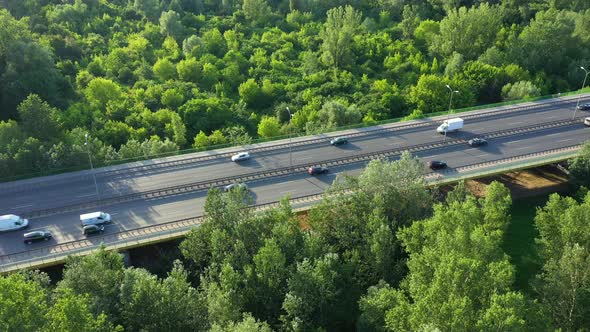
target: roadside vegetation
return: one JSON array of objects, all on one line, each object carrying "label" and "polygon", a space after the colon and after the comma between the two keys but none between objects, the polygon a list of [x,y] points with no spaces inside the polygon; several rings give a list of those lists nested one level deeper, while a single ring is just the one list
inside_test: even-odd
[{"label": "roadside vegetation", "polygon": [[255,138],[267,138],[290,133],[313,133],[334,127],[404,117],[411,119],[448,109],[448,85],[460,92],[453,97],[453,108],[538,96],[579,89],[584,73],[579,69],[590,56],[590,1],[523,1],[377,0],[111,0],[5,0],[0,5],[0,178],[39,172],[87,167],[89,153],[97,165],[193,148],[201,149],[220,144],[244,144]]},{"label": "roadside vegetation", "polygon": [[405,153],[399,161],[372,161],[358,178],[340,176],[327,192],[323,201],[310,210],[305,220],[297,218],[286,200],[276,209],[257,214],[246,208],[248,192],[239,190],[223,193],[214,188],[208,193],[205,222],[190,232],[180,245],[182,260],[175,261],[167,275],[160,278],[144,269],[124,266],[121,254],[101,250],[90,256],[69,258],[61,280],[54,286],[42,272],[22,272],[0,278],[0,330],[9,331],[346,331],[418,331],[422,330],[487,331],[578,331],[590,325],[590,230],[589,225],[590,194],[576,199],[553,194],[534,217],[535,240],[539,266],[527,287],[516,284],[516,269],[504,248],[519,240],[505,236],[511,225],[511,199],[508,189],[496,181],[488,186],[485,198],[475,199],[461,183],[444,197],[424,183],[422,162]]}]

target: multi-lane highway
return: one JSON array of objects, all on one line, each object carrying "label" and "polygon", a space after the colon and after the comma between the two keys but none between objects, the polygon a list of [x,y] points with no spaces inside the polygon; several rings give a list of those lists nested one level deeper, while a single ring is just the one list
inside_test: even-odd
[{"label": "multi-lane highway", "polygon": [[[298,138],[293,140],[292,161],[298,172],[284,172],[279,176],[267,175],[267,171],[288,167],[290,161],[288,140],[248,148],[253,159],[238,164],[229,161],[229,155],[239,149],[231,149],[221,152],[209,152],[96,170],[96,175],[103,206],[76,209],[76,205],[98,202],[91,172],[79,172],[0,185],[0,214],[41,215],[31,219],[31,230],[46,229],[54,233],[54,239],[47,243],[25,245],[22,241],[22,231],[0,234],[0,257],[43,246],[54,245],[83,238],[78,219],[80,213],[101,210],[111,213],[115,222],[107,227],[106,234],[172,221],[202,214],[206,190],[186,190],[173,195],[164,195],[151,199],[140,198],[123,199],[131,194],[190,184],[200,183],[232,177],[241,177],[256,173],[258,179],[248,183],[257,204],[275,201],[282,196],[298,197],[322,192],[340,172],[358,173],[369,159],[386,152],[394,160],[401,150],[409,149],[425,160],[444,160],[452,168],[574,145],[590,139],[590,128],[582,126],[581,118],[590,116],[589,112],[579,112],[577,121],[570,121],[577,100],[571,97],[534,103],[526,103],[527,107],[510,106],[498,109],[465,113],[460,115],[465,121],[465,128],[458,133],[449,135],[447,142],[443,145],[443,136],[435,133],[441,118],[422,120],[376,128],[348,131],[349,144],[339,147],[329,145],[330,137],[324,136]],[[335,165],[329,175],[312,177],[301,171],[302,167],[322,164]],[[464,141],[474,137],[486,137],[490,143],[486,147],[470,148]],[[347,162],[351,157],[363,156],[360,160]],[[118,204],[115,199],[122,198]],[[65,206],[71,207],[60,211]]]}]

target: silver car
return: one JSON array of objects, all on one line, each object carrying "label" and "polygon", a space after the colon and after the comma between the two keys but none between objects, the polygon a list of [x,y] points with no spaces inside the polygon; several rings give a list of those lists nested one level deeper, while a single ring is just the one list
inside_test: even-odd
[{"label": "silver car", "polygon": [[234,190],[248,190],[248,186],[244,183],[233,183],[224,187],[223,190],[224,192],[228,192]]},{"label": "silver car", "polygon": [[250,154],[247,152],[243,152],[236,154],[231,157],[231,159],[233,162],[237,162],[246,160],[250,159]]}]

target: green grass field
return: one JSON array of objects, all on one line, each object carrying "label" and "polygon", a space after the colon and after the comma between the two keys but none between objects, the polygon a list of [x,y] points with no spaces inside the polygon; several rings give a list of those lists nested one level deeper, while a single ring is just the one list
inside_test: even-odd
[{"label": "green grass field", "polygon": [[518,289],[525,291],[531,291],[530,283],[536,274],[539,273],[541,266],[534,242],[537,232],[534,226],[534,219],[536,211],[536,207],[543,206],[548,199],[548,195],[538,196],[515,200],[511,211],[512,221],[506,232],[503,249],[510,256],[511,262],[516,268],[516,277],[515,284]]}]

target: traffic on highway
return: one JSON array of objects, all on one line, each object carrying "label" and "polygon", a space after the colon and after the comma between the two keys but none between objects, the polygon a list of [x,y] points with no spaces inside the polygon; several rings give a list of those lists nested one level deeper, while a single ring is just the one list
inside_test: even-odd
[{"label": "traffic on highway", "polygon": [[[96,171],[96,188],[87,171],[15,182],[0,188],[0,231],[5,231],[0,234],[0,265],[3,257],[37,248],[49,248],[58,244],[87,239],[98,245],[101,236],[118,233],[202,214],[207,191],[211,187],[220,188],[224,191],[247,190],[257,204],[272,202],[285,196],[296,197],[320,193],[341,173],[358,174],[367,162],[375,158],[395,159],[405,150],[422,159],[428,172],[445,172],[483,161],[491,161],[578,145],[590,138],[590,109],[579,109],[580,116],[573,119],[570,111],[575,108],[576,99],[569,98],[466,113],[454,118],[443,117],[421,120],[318,136],[295,138],[291,145],[286,140],[224,151],[181,156],[173,160],[150,161],[137,165],[124,165]],[[2,229],[3,220],[14,224],[16,220],[22,220],[20,225]],[[100,200],[95,193],[95,188],[100,194]]]}]

